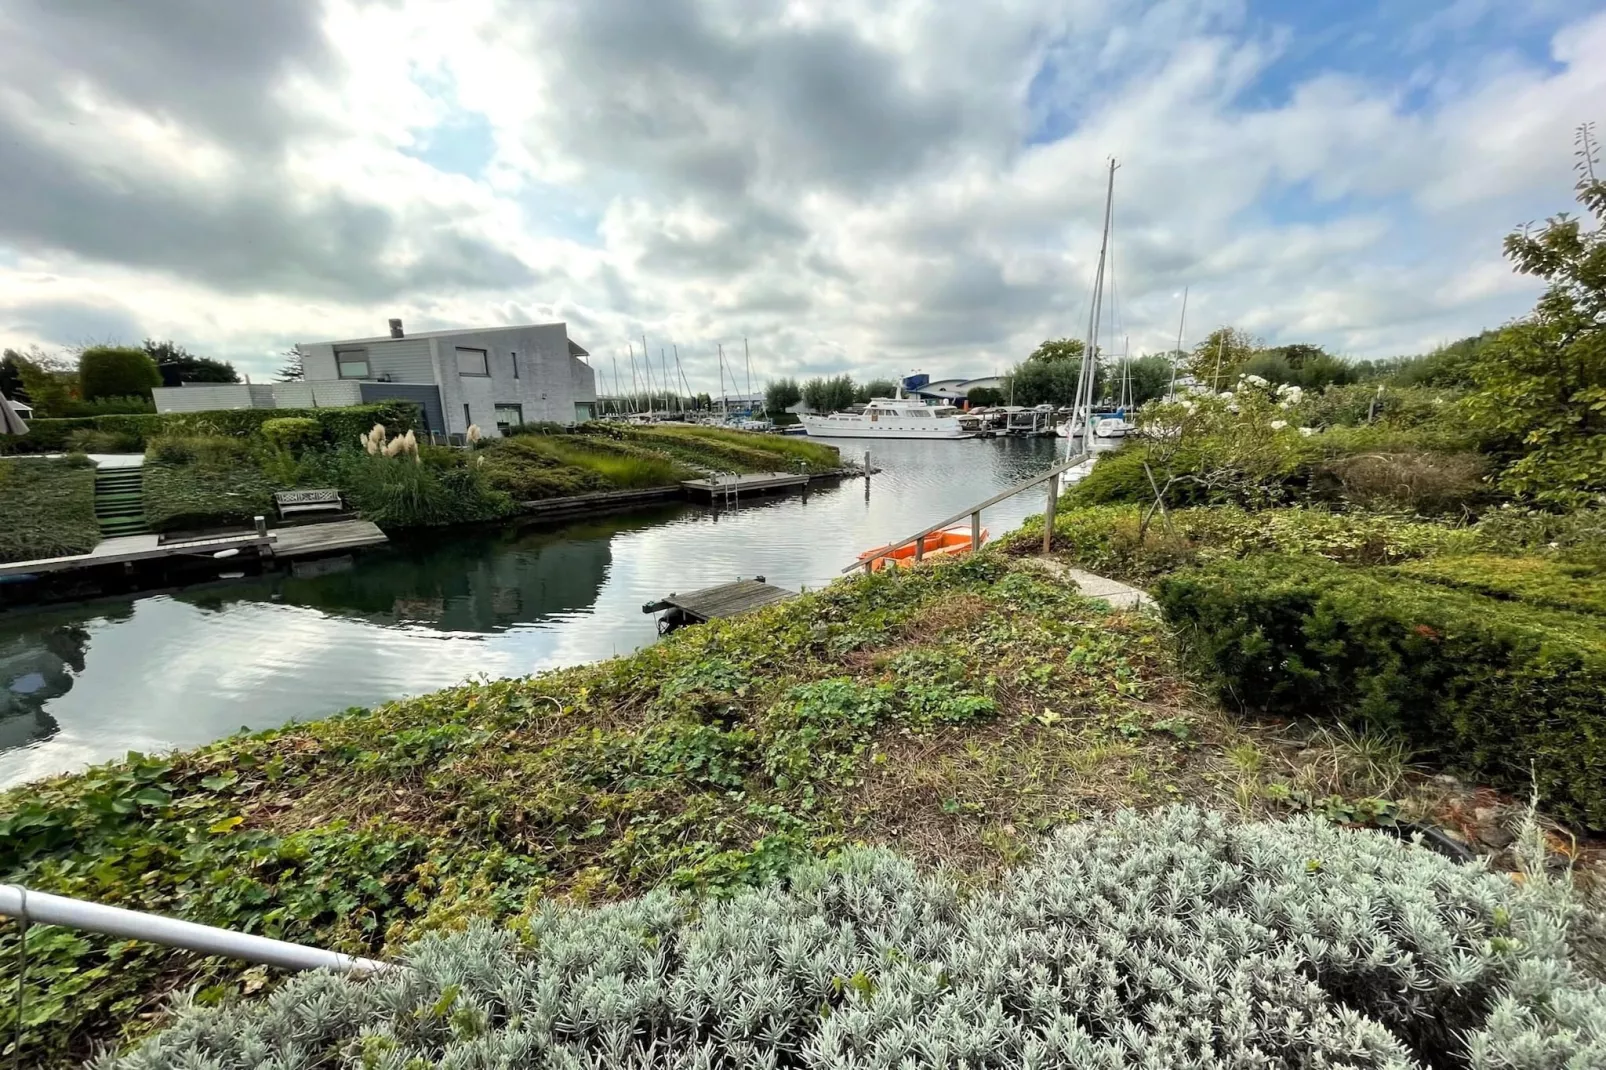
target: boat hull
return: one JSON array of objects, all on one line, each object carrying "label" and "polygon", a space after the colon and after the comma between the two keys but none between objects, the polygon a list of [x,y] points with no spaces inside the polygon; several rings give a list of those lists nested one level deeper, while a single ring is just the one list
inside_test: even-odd
[{"label": "boat hull", "polygon": [[[935,532],[925,537],[921,558],[928,559],[944,556],[956,556],[966,554],[976,548],[972,543],[971,532],[968,527],[958,527]],[[911,542],[889,552],[886,545],[867,550],[859,555],[859,560],[867,563],[871,571],[879,571],[887,567],[899,568],[912,566],[917,563],[915,544]],[[984,527],[980,532],[981,543],[985,545],[990,533]]]},{"label": "boat hull", "polygon": [[[886,419],[876,421],[808,416],[800,416],[804,430],[810,437],[872,439],[962,439],[976,437],[978,433],[966,430],[955,421],[936,419],[925,421]],[[920,426],[921,423],[938,426]]]}]

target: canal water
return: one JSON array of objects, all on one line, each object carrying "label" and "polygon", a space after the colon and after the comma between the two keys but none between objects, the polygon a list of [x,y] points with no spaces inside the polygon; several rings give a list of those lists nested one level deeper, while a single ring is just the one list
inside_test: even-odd
[{"label": "canal water", "polygon": [[[1004,439],[875,443],[876,476],[813,489],[807,496],[752,499],[728,510],[682,504],[559,525],[453,529],[405,539],[358,556],[350,567],[317,575],[281,573],[206,584],[172,592],[0,614],[0,787],[81,767],[135,750],[151,753],[208,742],[244,728],[260,729],[437,689],[470,679],[525,674],[627,653],[656,640],[654,619],[640,608],[663,595],[759,575],[787,589],[823,587],[864,549],[912,533],[1053,465],[1065,452],[1062,440]],[[995,539],[1043,508],[1045,490],[1033,489],[984,513],[984,523]],[[842,441],[845,457],[860,457],[863,446]]]}]

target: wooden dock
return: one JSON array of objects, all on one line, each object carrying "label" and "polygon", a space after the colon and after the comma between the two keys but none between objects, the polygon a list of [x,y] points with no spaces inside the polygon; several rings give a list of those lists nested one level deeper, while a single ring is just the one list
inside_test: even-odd
[{"label": "wooden dock", "polygon": [[666,632],[683,625],[730,617],[795,597],[796,593],[767,583],[762,576],[681,594],[673,593],[658,601],[645,604],[642,608],[644,613],[668,612],[659,621],[660,632]]},{"label": "wooden dock", "polygon": [[716,475],[704,479],[683,481],[680,486],[693,497],[705,497],[714,500],[745,496],[755,496],[778,491],[807,486],[812,478],[807,473],[766,472],[735,475]]},{"label": "wooden dock", "polygon": [[371,521],[359,520],[343,520],[287,527],[275,530],[272,555],[279,558],[298,558],[339,552],[382,544],[388,541],[387,535]]},{"label": "wooden dock", "polygon": [[0,564],[0,577],[32,575],[185,556],[211,557],[221,552],[253,549],[260,553],[270,553],[277,533],[260,535],[253,532],[165,542],[156,533],[106,538],[89,552],[82,554]]}]

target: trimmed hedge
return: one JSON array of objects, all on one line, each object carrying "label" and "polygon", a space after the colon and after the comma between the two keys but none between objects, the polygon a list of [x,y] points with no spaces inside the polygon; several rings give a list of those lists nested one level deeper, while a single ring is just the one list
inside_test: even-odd
[{"label": "trimmed hedge", "polygon": [[1548,557],[1514,557],[1480,554],[1470,556],[1438,558],[1409,562],[1395,570],[1400,574],[1416,579],[1537,606],[1595,614],[1606,614],[1606,576],[1600,566]]},{"label": "trimmed hedge", "polygon": [[1158,583],[1155,596],[1167,620],[1183,630],[1190,658],[1213,677],[1223,697],[1283,714],[1329,713],[1397,732],[1420,748],[1521,795],[1535,782],[1547,805],[1598,830],[1606,827],[1606,627],[1592,616],[1523,605],[1391,574],[1355,569],[1317,559],[1267,556],[1176,573]]},{"label": "trimmed hedge", "polygon": [[101,536],[95,510],[95,468],[87,458],[71,456],[59,459],[31,459],[0,462],[0,562],[19,561],[87,552],[99,543]]},{"label": "trimmed hedge", "polygon": [[28,434],[20,436],[0,436],[0,453],[15,454],[61,452],[67,448],[69,434],[84,429],[129,435],[137,444],[132,448],[142,449],[149,439],[166,436],[210,435],[245,437],[257,434],[263,423],[290,418],[314,419],[322,430],[322,440],[337,445],[356,445],[359,436],[380,422],[394,434],[419,427],[419,409],[413,402],[390,401],[368,405],[334,408],[290,409],[245,409],[184,413],[107,415],[92,417],[30,420]]}]

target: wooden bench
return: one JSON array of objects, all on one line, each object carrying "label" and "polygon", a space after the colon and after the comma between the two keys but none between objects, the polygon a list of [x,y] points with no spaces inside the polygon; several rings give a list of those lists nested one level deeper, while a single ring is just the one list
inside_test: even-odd
[{"label": "wooden bench", "polygon": [[311,512],[340,512],[345,509],[338,489],[308,489],[277,492],[273,495],[281,518],[285,518],[295,514]]}]

